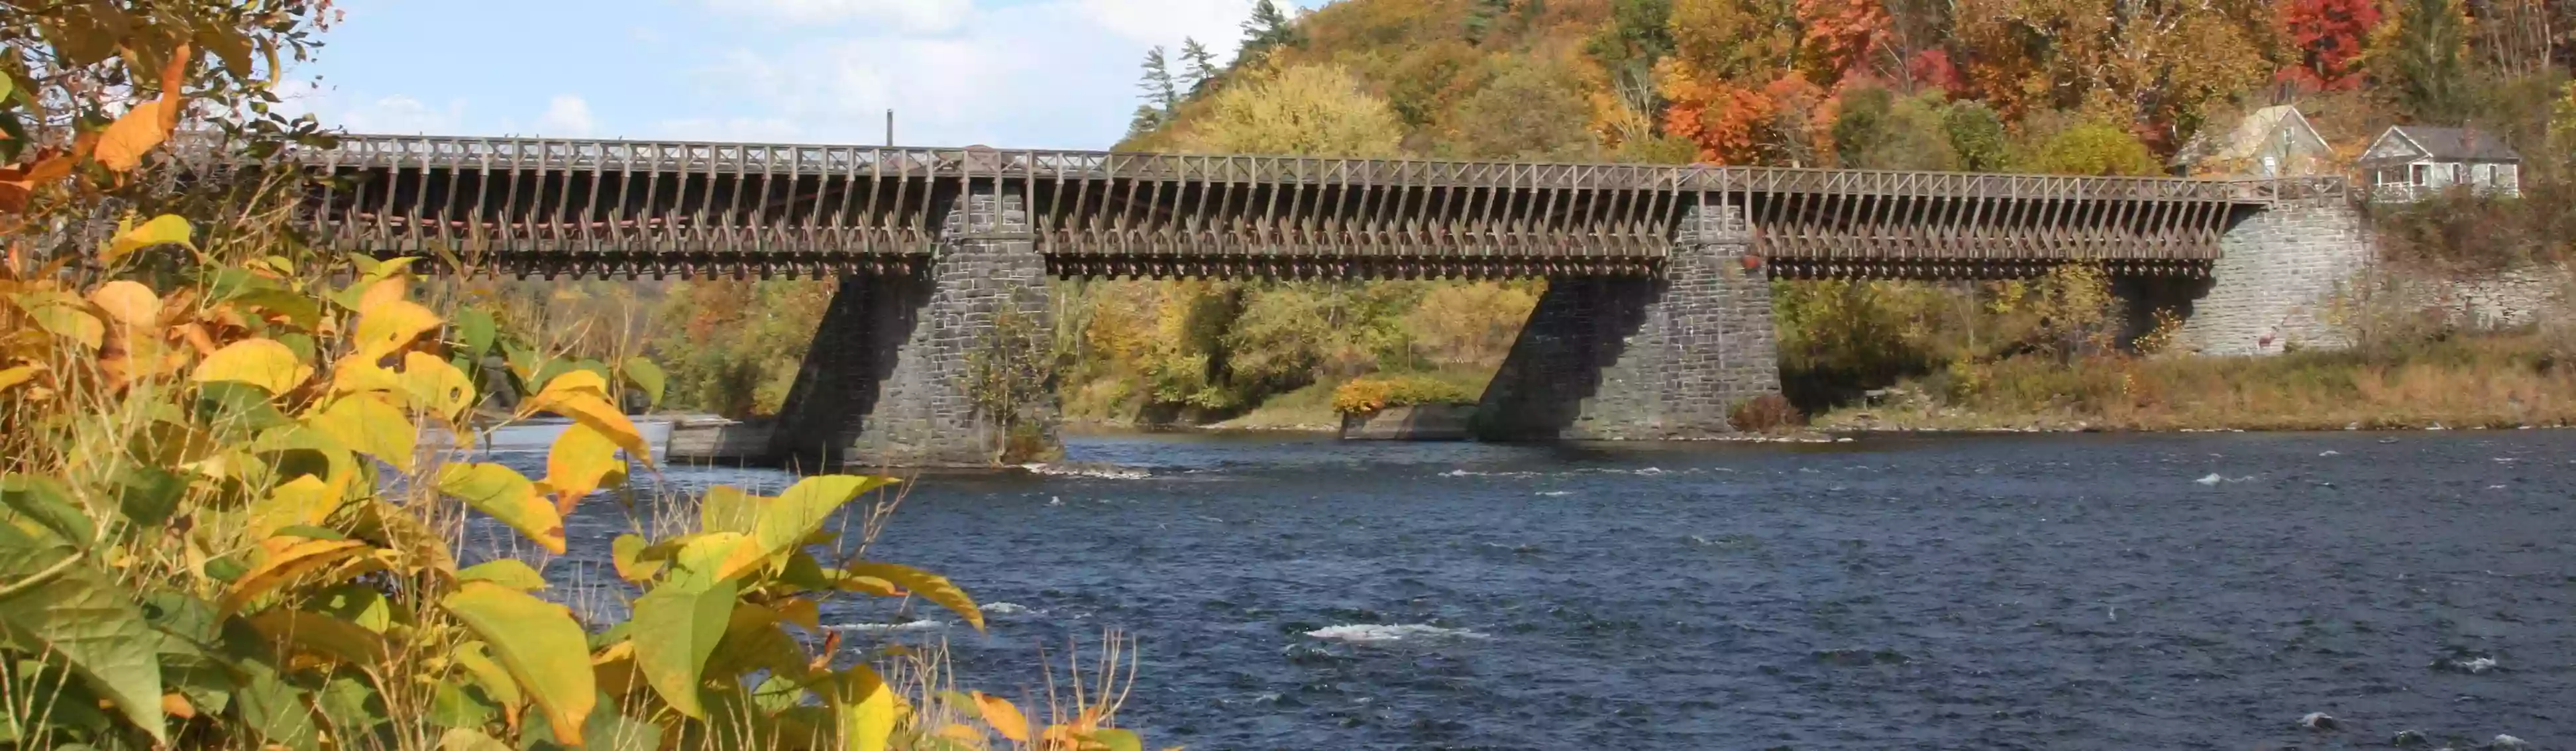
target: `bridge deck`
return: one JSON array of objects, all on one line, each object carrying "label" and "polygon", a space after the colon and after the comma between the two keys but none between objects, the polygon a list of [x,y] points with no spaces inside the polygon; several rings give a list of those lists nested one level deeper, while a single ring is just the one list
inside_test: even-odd
[{"label": "bridge deck", "polygon": [[2340,193],[2341,181],[2228,182],[2207,180],[1684,166],[1501,163],[1090,152],[360,135],[296,160],[340,179],[315,198],[314,231],[332,247],[378,253],[417,253],[442,245],[523,272],[634,275],[873,273],[901,269],[932,251],[958,195],[995,190],[1021,198],[1025,235],[1065,274],[1519,276],[1651,273],[1670,250],[1676,224],[1689,216],[1725,216],[1786,273],[1873,275],[1992,273],[2075,260],[2126,262],[2154,268],[2197,268],[2217,256],[2216,236],[2239,210],[2290,197]]}]

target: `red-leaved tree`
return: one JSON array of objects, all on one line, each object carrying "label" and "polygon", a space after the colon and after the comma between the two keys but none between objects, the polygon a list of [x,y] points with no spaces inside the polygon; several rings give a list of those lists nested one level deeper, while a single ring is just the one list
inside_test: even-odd
[{"label": "red-leaved tree", "polygon": [[2280,19],[2283,29],[2299,58],[2296,64],[2282,70],[2278,76],[2282,80],[2323,90],[2342,90],[2357,87],[2363,80],[2360,61],[2364,40],[2381,19],[2381,13],[2374,0],[2289,0],[2280,6]]}]

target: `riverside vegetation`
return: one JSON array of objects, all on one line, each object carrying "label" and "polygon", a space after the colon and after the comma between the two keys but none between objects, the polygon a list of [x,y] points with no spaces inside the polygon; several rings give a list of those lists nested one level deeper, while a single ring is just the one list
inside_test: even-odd
[{"label": "riverside vegetation", "polygon": [[[2374,211],[2383,262],[2352,282],[2338,314],[2358,349],[2247,363],[2162,353],[2155,312],[2121,310],[2101,274],[2085,269],[2017,282],[1781,282],[1775,287],[1785,383],[1797,408],[1837,427],[1956,427],[2045,424],[2156,428],[2568,422],[2576,392],[2560,373],[2565,335],[2551,326],[2489,334],[2469,328],[2413,279],[2458,279],[2513,267],[2560,279],[2576,232],[2576,104],[2566,73],[2576,60],[2576,6],[2532,0],[2294,0],[2208,3],[1988,0],[1338,0],[1295,19],[1261,2],[1234,57],[1221,65],[1201,42],[1147,55],[1133,130],[1119,148],[1162,151],[1731,164],[2153,175],[2192,138],[2260,105],[2294,102],[2347,160],[2389,123],[2473,124],[2525,153],[2522,197],[2457,196]],[[1352,378],[1422,376],[1477,389],[1502,360],[1544,282],[1333,283],[1099,280],[1059,283],[1053,356],[1066,416],[1077,422],[1330,426],[1334,389]],[[739,415],[777,409],[831,287],[811,282],[690,282],[670,292],[652,348],[673,364],[676,403]],[[1909,396],[1893,405],[1865,399],[1892,386]],[[710,346],[710,330],[753,333]]]},{"label": "riverside vegetation", "polygon": [[[0,748],[21,749],[971,749],[1138,749],[1136,734],[1115,728],[1117,657],[1095,668],[1105,683],[1048,700],[1036,719],[1002,696],[950,691],[936,658],[896,647],[848,647],[818,619],[834,598],[924,599],[982,628],[977,603],[947,578],[868,556],[866,543],[891,507],[885,477],[807,476],[774,497],[719,486],[693,504],[636,505],[625,482],[631,457],[651,471],[650,449],[616,403],[629,393],[656,400],[667,390],[662,370],[643,360],[554,357],[487,308],[466,305],[416,271],[471,272],[470,258],[379,260],[318,254],[286,227],[307,186],[299,170],[269,168],[282,149],[326,143],[313,124],[271,111],[282,62],[306,57],[333,10],[328,0],[139,0],[14,6],[1,10],[0,231],[8,250],[0,272]],[[625,618],[575,617],[541,569],[568,549],[564,518],[605,490],[622,498],[631,530],[609,545]],[[568,420],[535,479],[466,451],[479,431],[545,413]],[[513,529],[519,552],[459,549],[470,515]],[[182,121],[223,142],[210,152],[165,147]],[[517,403],[490,402],[482,384],[509,385]]]}]

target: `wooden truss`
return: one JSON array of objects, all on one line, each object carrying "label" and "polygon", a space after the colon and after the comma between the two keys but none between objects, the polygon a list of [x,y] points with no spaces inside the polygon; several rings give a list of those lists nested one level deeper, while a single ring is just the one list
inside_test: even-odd
[{"label": "wooden truss", "polygon": [[2225,228],[2244,212],[2280,201],[2340,197],[2341,180],[2240,181],[1682,166],[1498,163],[1050,151],[347,135],[336,148],[295,153],[292,160],[331,178],[312,200],[310,232],[329,247],[387,255],[422,254],[440,248],[484,258],[511,274],[784,276],[910,273],[937,250],[950,207],[969,192],[1016,196],[1018,212],[980,239],[1032,241],[1057,273],[1074,276],[1495,277],[1655,274],[1692,210],[1745,218],[1730,237],[1702,237],[1701,242],[1742,243],[1783,275],[1986,275],[2073,261],[2122,262],[2140,269],[2205,269]]}]

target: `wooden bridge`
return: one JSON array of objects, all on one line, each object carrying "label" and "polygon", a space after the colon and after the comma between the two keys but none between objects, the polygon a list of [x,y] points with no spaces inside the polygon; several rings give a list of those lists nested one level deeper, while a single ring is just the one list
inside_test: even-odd
[{"label": "wooden bridge", "polygon": [[1502,163],[1020,150],[355,135],[293,158],[338,180],[314,197],[311,232],[330,248],[386,255],[423,254],[443,246],[501,273],[596,276],[857,276],[913,272],[962,229],[946,226],[961,196],[984,192],[1012,195],[1026,220],[973,230],[973,239],[1032,241],[1054,275],[1338,278],[1645,277],[1659,275],[1681,222],[1713,217],[1739,232],[1773,277],[1883,277],[2019,276],[2071,261],[2098,261],[2134,275],[2206,275],[2231,218],[2283,199],[2342,194],[2341,179],[2240,182],[2178,179],[1819,170],[1744,167]]}]

